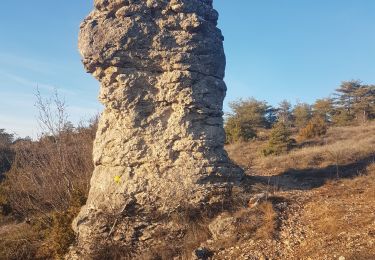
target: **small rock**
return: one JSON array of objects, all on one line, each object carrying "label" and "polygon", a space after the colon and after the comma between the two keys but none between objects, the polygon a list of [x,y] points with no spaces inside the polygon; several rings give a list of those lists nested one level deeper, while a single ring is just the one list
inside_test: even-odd
[{"label": "small rock", "polygon": [[196,249],[194,253],[195,253],[195,255],[196,259],[203,260],[209,259],[208,258],[213,256],[213,254],[209,249],[205,248],[199,248],[197,249]]}]

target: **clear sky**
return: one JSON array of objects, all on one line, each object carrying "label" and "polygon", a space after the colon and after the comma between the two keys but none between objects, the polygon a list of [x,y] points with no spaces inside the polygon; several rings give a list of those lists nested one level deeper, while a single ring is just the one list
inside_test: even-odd
[{"label": "clear sky", "polygon": [[[312,102],[317,98],[329,96],[342,80],[360,79],[367,83],[375,83],[375,0],[215,0],[215,6],[220,14],[219,27],[223,30],[227,60],[227,69],[226,80],[228,87],[225,109],[228,110],[228,102],[241,97],[255,97],[275,105],[282,100]],[[92,8],[92,0],[19,0],[21,1],[3,1],[0,11],[0,128],[4,128],[21,136],[29,135],[34,136],[39,132],[36,120],[37,113],[34,107],[36,86],[46,95],[56,87],[69,105],[69,113],[73,122],[85,119],[100,111],[101,107],[96,98],[98,93],[98,83],[83,70],[77,50],[77,37],[80,22]]]}]

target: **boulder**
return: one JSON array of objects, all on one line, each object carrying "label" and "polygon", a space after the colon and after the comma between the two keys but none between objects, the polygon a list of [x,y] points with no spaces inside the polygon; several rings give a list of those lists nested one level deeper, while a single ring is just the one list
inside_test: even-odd
[{"label": "boulder", "polygon": [[213,8],[211,0],[95,0],[94,9],[80,26],[79,47],[85,69],[99,81],[101,85],[99,99],[105,108],[101,115],[94,145],[93,159],[95,166],[87,203],[82,209],[73,226],[78,235],[76,250],[84,256],[94,255],[98,249],[107,246],[109,242],[128,247],[137,252],[155,242],[153,238],[156,229],[164,228],[171,234],[178,231],[179,227],[165,222],[166,217],[185,205],[202,209],[212,207],[220,203],[228,186],[239,184],[244,172],[230,161],[224,149],[225,135],[223,127],[223,101],[227,88],[223,80],[225,69],[225,58],[222,32],[216,27],[218,14]]}]

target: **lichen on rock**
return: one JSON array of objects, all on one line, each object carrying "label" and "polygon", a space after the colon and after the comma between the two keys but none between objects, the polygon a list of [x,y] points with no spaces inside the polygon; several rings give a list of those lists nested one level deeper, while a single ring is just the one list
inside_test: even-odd
[{"label": "lichen on rock", "polygon": [[[211,0],[95,0],[95,8],[80,26],[79,47],[86,70],[101,82],[99,99],[105,107],[100,119],[94,146],[94,160],[95,166],[88,200],[73,224],[78,236],[78,247],[84,255],[93,254],[98,247],[109,240],[136,248],[151,244],[156,229],[160,229],[161,224],[157,217],[171,214],[183,205],[200,208],[210,207],[220,203],[228,186],[238,184],[243,176],[243,171],[229,160],[223,147],[225,141],[222,106],[226,91],[226,86],[223,80],[225,71],[225,58],[222,33],[217,27],[218,14],[213,8]],[[163,224],[165,229],[171,232],[179,230],[177,226]]]}]

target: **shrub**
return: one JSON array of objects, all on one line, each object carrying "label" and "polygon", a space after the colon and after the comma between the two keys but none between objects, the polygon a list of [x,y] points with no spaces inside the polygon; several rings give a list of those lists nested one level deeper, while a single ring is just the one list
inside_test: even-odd
[{"label": "shrub", "polygon": [[333,124],[337,126],[346,126],[353,125],[354,120],[354,116],[350,114],[345,110],[336,110],[335,113],[332,118]]},{"label": "shrub", "polygon": [[240,141],[247,141],[255,137],[256,137],[256,133],[253,127],[247,123],[241,122],[236,122],[236,120],[232,118],[229,118],[225,126],[226,138],[226,142],[229,143],[234,143]]},{"label": "shrub", "polygon": [[305,127],[300,130],[299,135],[299,139],[303,140],[310,139],[312,138],[321,136],[326,134],[327,132],[327,125],[324,119],[320,117],[314,117]]},{"label": "shrub", "polygon": [[8,202],[7,197],[6,190],[3,184],[0,184],[0,224],[5,216],[9,216],[11,213],[11,208]]},{"label": "shrub", "polygon": [[14,157],[14,153],[12,149],[11,150],[11,146],[14,140],[14,136],[11,134],[7,133],[4,129],[0,129],[0,181],[2,180],[3,176],[3,174],[9,170],[11,166]]},{"label": "shrub", "polygon": [[294,107],[293,111],[294,125],[299,129],[305,126],[311,118],[312,111],[310,105],[305,103],[299,103]]},{"label": "shrub", "polygon": [[263,155],[266,156],[274,154],[276,155],[284,153],[290,150],[293,145],[295,142],[294,140],[290,138],[291,134],[290,129],[282,122],[277,122],[273,127],[270,134],[269,140],[266,146],[262,151]]},{"label": "shrub", "polygon": [[58,259],[62,259],[64,255],[68,252],[69,247],[75,242],[76,236],[71,226],[73,220],[78,213],[81,207],[85,204],[86,198],[84,194],[78,192],[73,195],[70,208],[68,210],[60,212],[53,212],[51,216],[51,225],[49,226],[47,234],[44,242],[38,252],[39,255],[49,258]]},{"label": "shrub", "polygon": [[72,198],[70,209],[63,211],[55,211],[47,215],[37,217],[35,216],[27,221],[19,224],[9,225],[9,231],[1,234],[2,239],[0,241],[0,259],[63,259],[69,248],[75,241],[75,234],[71,226],[73,220],[86,200],[85,194],[75,193]]},{"label": "shrub", "polygon": [[0,259],[14,260],[18,260],[20,259],[24,260],[33,259],[38,259],[36,256],[40,239],[43,239],[43,234],[37,229],[34,226],[26,224],[19,224],[13,227],[12,227],[6,232],[1,232],[0,247]]},{"label": "shrub", "polygon": [[7,172],[5,181],[1,184],[5,200],[12,210],[13,214],[20,218],[30,218],[34,216],[47,215],[55,211],[59,212],[68,210],[75,193],[87,194],[89,189],[89,182],[93,171],[92,152],[93,141],[95,137],[97,122],[96,117],[87,124],[75,127],[68,121],[65,104],[55,92],[54,98],[44,100],[38,91],[36,106],[39,110],[39,123],[44,132],[38,141],[24,140],[19,140],[12,145],[12,149],[15,155],[11,169]]},{"label": "shrub", "polygon": [[[95,135],[97,123],[96,119],[89,121],[89,124],[75,127],[67,120],[64,103],[56,95],[52,104],[50,100],[43,101],[38,91],[38,100],[37,104],[40,114],[39,122],[43,128],[44,132],[38,140],[23,139],[12,142],[12,136],[4,134],[0,128],[0,144],[5,143],[1,141],[6,139],[6,149],[10,148],[14,155],[11,162],[11,167],[0,184],[0,214],[9,216],[0,220],[27,220],[21,224],[14,223],[8,226],[16,230],[0,234],[0,259],[61,259],[75,239],[75,235],[71,227],[72,221],[81,207],[85,202],[89,187],[89,183],[93,169],[92,154],[92,146]],[[0,165],[1,163],[1,148],[0,150]]]},{"label": "shrub", "polygon": [[286,152],[290,150],[295,142],[295,140],[290,137],[291,135],[290,129],[282,122],[277,122],[272,128],[269,139],[267,143],[265,148],[261,151],[264,156],[272,155],[273,154],[278,155]]},{"label": "shrub", "polygon": [[6,175],[6,179],[2,185],[7,202],[10,206],[14,214],[21,218],[30,217],[34,215],[43,215],[48,214],[53,211],[62,211],[66,210],[70,207],[70,203],[75,192],[79,192],[84,194],[88,193],[89,187],[89,183],[93,169],[92,156],[92,145],[95,131],[95,127],[88,127],[88,128],[70,132],[62,133],[55,137],[43,137],[39,141],[31,142],[19,142],[14,147],[16,155],[11,169]]},{"label": "shrub", "polygon": [[225,129],[227,137],[227,142],[231,143],[239,141],[247,141],[255,137],[256,137],[256,128],[267,128],[273,121],[273,115],[274,111],[267,103],[263,101],[259,101],[255,99],[251,98],[246,100],[240,100],[230,103],[229,105],[233,112],[227,116],[225,124]]}]

